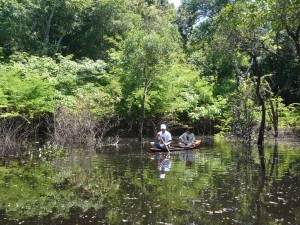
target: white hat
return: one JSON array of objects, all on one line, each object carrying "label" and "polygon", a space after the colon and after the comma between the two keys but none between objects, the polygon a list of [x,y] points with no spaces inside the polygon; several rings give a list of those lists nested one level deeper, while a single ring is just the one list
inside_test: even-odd
[{"label": "white hat", "polygon": [[165,124],[161,124],[161,129],[166,129],[166,125]]}]

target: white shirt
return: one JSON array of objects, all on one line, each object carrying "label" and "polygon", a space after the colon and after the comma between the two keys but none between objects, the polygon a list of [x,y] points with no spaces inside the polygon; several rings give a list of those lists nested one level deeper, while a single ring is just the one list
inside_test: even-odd
[{"label": "white shirt", "polygon": [[189,138],[187,138],[187,133],[186,132],[179,137],[181,139],[182,139],[185,144],[187,144],[192,143],[195,139],[196,141],[195,135],[192,133],[189,134]]},{"label": "white shirt", "polygon": [[163,134],[162,131],[161,131],[157,133],[159,134],[157,135],[161,135],[159,136],[163,139],[164,143],[167,143],[172,140],[171,134],[167,131],[166,130]]}]

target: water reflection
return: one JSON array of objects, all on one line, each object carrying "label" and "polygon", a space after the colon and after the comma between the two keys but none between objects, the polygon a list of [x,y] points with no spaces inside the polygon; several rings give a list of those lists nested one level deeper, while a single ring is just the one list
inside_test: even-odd
[{"label": "water reflection", "polygon": [[180,160],[184,161],[186,166],[187,167],[191,167],[195,159],[195,152],[190,150],[188,151],[182,151],[179,156]]},{"label": "water reflection", "polygon": [[276,140],[274,146],[273,156],[271,157],[270,158],[269,163],[271,164],[270,173],[270,177],[272,177],[274,173],[274,171],[277,167],[278,163],[278,140]]},{"label": "water reflection", "polygon": [[223,142],[208,146],[203,146],[198,150],[178,152],[169,154],[165,153],[149,153],[147,149],[138,145],[116,149],[104,149],[96,155],[76,155],[67,158],[46,162],[17,163],[0,167],[0,224],[65,224],[208,224],[299,224],[300,218],[300,146],[277,143],[258,148],[249,149]]},{"label": "water reflection", "polygon": [[262,146],[258,146],[258,149],[260,162],[262,174],[263,175],[265,176],[265,169],[266,171],[265,164],[265,158],[264,147]]},{"label": "water reflection", "polygon": [[260,172],[258,175],[258,181],[257,190],[255,194],[256,215],[256,223],[254,224],[262,224],[264,223],[263,212],[264,197],[263,194],[265,186],[266,178],[266,172],[265,159],[265,155],[264,146],[258,146],[258,150],[260,163]]},{"label": "water reflection", "polygon": [[163,179],[166,177],[166,173],[171,170],[171,161],[170,154],[168,153],[157,153],[156,156],[158,165],[157,166],[159,172],[159,176],[162,180]]}]

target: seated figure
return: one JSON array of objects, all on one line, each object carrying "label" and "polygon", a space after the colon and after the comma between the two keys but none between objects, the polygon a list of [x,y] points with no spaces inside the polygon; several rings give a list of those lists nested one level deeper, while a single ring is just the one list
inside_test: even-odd
[{"label": "seated figure", "polygon": [[159,149],[169,149],[170,145],[172,141],[172,137],[170,133],[166,130],[166,126],[165,124],[161,124],[161,131],[157,133],[155,140],[155,142],[152,142],[150,143],[151,147]]},{"label": "seated figure", "polygon": [[187,128],[185,132],[179,137],[179,146],[182,147],[193,147],[195,142],[197,142],[196,139],[195,135],[192,133],[191,132],[190,128]]}]

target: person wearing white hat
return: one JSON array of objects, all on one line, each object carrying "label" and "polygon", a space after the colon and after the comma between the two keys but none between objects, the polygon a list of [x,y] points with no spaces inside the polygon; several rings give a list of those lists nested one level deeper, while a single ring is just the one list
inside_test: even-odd
[{"label": "person wearing white hat", "polygon": [[158,132],[155,139],[155,142],[152,142],[150,143],[152,147],[160,149],[168,149],[170,144],[171,144],[172,140],[172,138],[171,133],[166,130],[166,126],[165,124],[161,124],[161,131]]}]

